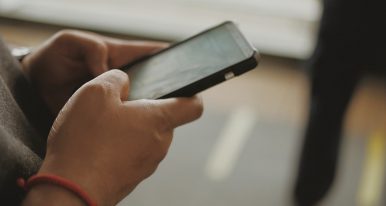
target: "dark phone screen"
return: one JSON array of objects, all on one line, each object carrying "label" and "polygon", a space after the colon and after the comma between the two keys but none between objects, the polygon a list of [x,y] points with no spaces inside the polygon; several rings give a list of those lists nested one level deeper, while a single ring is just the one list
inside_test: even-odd
[{"label": "dark phone screen", "polygon": [[224,25],[197,36],[189,40],[170,49],[160,53],[150,58],[131,67],[127,72],[130,78],[131,84],[129,100],[143,99],[156,99],[179,89],[203,78],[244,60],[250,57],[246,56],[233,36],[230,30]]}]

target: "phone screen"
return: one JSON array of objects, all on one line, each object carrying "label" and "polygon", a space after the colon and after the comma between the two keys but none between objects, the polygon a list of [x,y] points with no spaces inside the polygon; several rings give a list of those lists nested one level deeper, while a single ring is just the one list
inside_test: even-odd
[{"label": "phone screen", "polygon": [[208,31],[197,36],[151,57],[130,67],[128,71],[131,83],[129,100],[142,99],[157,99],[176,90],[199,80],[209,75],[217,72],[235,64],[249,57],[248,53],[252,54],[254,48],[250,48],[251,52],[245,52],[245,48],[243,48],[226,25],[227,24]]}]

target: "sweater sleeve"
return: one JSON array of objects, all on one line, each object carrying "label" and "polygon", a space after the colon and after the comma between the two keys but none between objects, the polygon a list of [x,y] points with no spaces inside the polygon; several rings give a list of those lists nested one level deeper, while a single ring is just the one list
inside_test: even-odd
[{"label": "sweater sleeve", "polygon": [[35,89],[25,77],[23,73],[21,68],[21,64],[12,56],[7,47],[0,37],[0,60],[1,76],[5,82],[10,92],[20,108],[30,123],[34,127],[41,137],[46,138],[54,120],[54,116],[49,112],[48,108],[42,100]]},{"label": "sweater sleeve", "polygon": [[24,76],[19,63],[13,58],[8,49],[2,42],[0,37],[0,206],[15,205],[19,205],[25,193],[16,185],[16,179],[20,177],[27,178],[38,171],[44,155],[46,140],[52,121],[47,108]]},{"label": "sweater sleeve", "polygon": [[20,177],[27,178],[37,172],[39,168],[42,161],[39,157],[19,140],[15,138],[11,135],[0,125],[0,153],[1,151],[0,160],[0,195],[1,205],[19,205],[21,200],[24,196],[22,189],[18,188],[16,184],[16,179]]}]

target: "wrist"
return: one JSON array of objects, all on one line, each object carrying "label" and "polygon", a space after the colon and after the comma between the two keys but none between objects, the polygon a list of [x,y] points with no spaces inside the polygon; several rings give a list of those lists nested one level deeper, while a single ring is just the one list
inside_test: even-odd
[{"label": "wrist", "polygon": [[[27,198],[27,202],[33,200],[37,204],[41,200],[44,200],[48,202],[52,202],[52,200],[63,200],[63,202],[74,203],[80,200],[87,206],[97,206],[96,202],[91,198],[84,189],[74,182],[68,179],[52,174],[40,174],[42,173],[32,176],[26,181],[20,177],[17,181],[18,185],[23,188],[27,191],[31,191],[31,188],[35,190],[28,194],[32,194],[32,199]],[[49,196],[44,195],[43,199],[41,198],[41,194],[45,194],[44,190],[47,190],[47,187],[41,187],[41,185],[45,186],[46,185],[51,185],[55,186],[56,190],[50,190]],[[35,189],[38,185],[39,189]],[[73,194],[70,197],[69,193]],[[61,203],[60,205],[67,205]]]},{"label": "wrist", "polygon": [[[56,160],[49,161],[50,158],[46,158],[37,175],[52,174],[56,175],[69,181],[76,184],[83,191],[87,194],[87,196],[97,203],[98,206],[112,205],[105,197],[106,190],[105,192],[102,191],[108,189],[97,184],[98,182],[103,181],[93,176],[93,173],[87,173],[77,170],[83,166],[76,164],[76,161],[71,161],[76,165],[70,165],[64,166],[60,164],[55,164],[64,161]],[[50,162],[55,162],[51,165]]]},{"label": "wrist", "polygon": [[83,200],[78,197],[74,194],[66,189],[52,184],[39,184],[30,189],[24,201],[23,202],[22,206],[32,206],[36,205],[43,206],[66,206],[70,205],[75,206],[84,206],[86,205]]}]

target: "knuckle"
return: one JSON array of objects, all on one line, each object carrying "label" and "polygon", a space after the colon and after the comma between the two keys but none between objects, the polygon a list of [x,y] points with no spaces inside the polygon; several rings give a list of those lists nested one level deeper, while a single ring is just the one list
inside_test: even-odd
[{"label": "knuckle", "polygon": [[162,131],[166,131],[171,129],[175,126],[172,123],[170,116],[170,114],[166,112],[162,109],[158,110],[160,111],[160,114],[158,118],[159,119],[158,128]]},{"label": "knuckle", "polygon": [[157,161],[160,162],[165,158],[168,152],[169,148],[169,143],[165,143],[167,144],[163,144],[159,152],[159,153]]},{"label": "knuckle", "polygon": [[108,48],[106,44],[103,40],[99,39],[94,39],[94,40],[90,46],[91,47],[90,49],[97,52],[102,53],[107,52]]},{"label": "knuckle", "polygon": [[81,31],[77,30],[66,29],[58,32],[53,36],[53,43],[62,44],[68,43],[70,41],[81,41],[86,44],[88,48],[92,51],[102,53],[107,52],[108,47],[104,41],[100,38],[98,38],[86,32]]},{"label": "knuckle", "polygon": [[54,42],[61,43],[71,39],[75,37],[73,36],[77,36],[76,35],[74,30],[66,29],[64,30],[62,30],[56,33],[53,38],[54,38]]},{"label": "knuckle", "polygon": [[150,164],[157,165],[165,158],[168,152],[168,150],[167,149],[163,149],[161,146],[159,149],[155,151],[151,157],[151,159]]},{"label": "knuckle", "polygon": [[103,98],[108,92],[110,86],[111,88],[111,85],[107,85],[110,83],[92,82],[88,82],[90,83],[87,83],[81,87],[81,93],[86,96],[89,97],[99,97]]},{"label": "knuckle", "polygon": [[155,164],[151,166],[152,167],[147,168],[143,174],[143,175],[140,179],[142,180],[152,175],[156,170],[158,166],[158,164]]},{"label": "knuckle", "polygon": [[151,147],[153,148],[151,152],[150,153],[149,159],[150,159],[152,164],[153,163],[157,164],[160,162],[164,159],[168,152],[169,146],[170,146],[173,134],[172,130],[164,131],[160,131],[158,128],[154,129],[152,133],[151,132],[150,141]]},{"label": "knuckle", "polygon": [[127,74],[124,72],[120,70],[116,69],[113,69],[109,71],[109,73],[114,80],[123,81],[128,81],[129,78]]},{"label": "knuckle", "polygon": [[153,121],[155,128],[157,128],[158,131],[162,132],[170,130],[173,126],[171,118],[171,114],[165,109],[161,107],[157,107],[157,105],[152,101],[147,101],[147,108],[153,116]]},{"label": "knuckle", "polygon": [[159,152],[153,159],[154,164],[157,165],[162,162],[165,158],[167,154],[167,151],[161,151],[163,152]]},{"label": "knuckle", "polygon": [[194,112],[195,116],[194,118],[196,119],[201,117],[204,111],[204,108],[201,98],[197,98],[194,103],[193,106],[193,108],[192,108]]},{"label": "knuckle", "polygon": [[156,132],[155,136],[154,134],[154,139],[156,146],[159,149],[155,150],[153,159],[157,164],[163,160],[166,156],[168,152],[170,144],[172,139],[173,133],[169,131],[165,132]]},{"label": "knuckle", "polygon": [[90,83],[85,84],[84,90],[89,91],[95,93],[99,93],[104,91],[106,89],[103,86],[103,84],[93,83],[90,82]]}]

